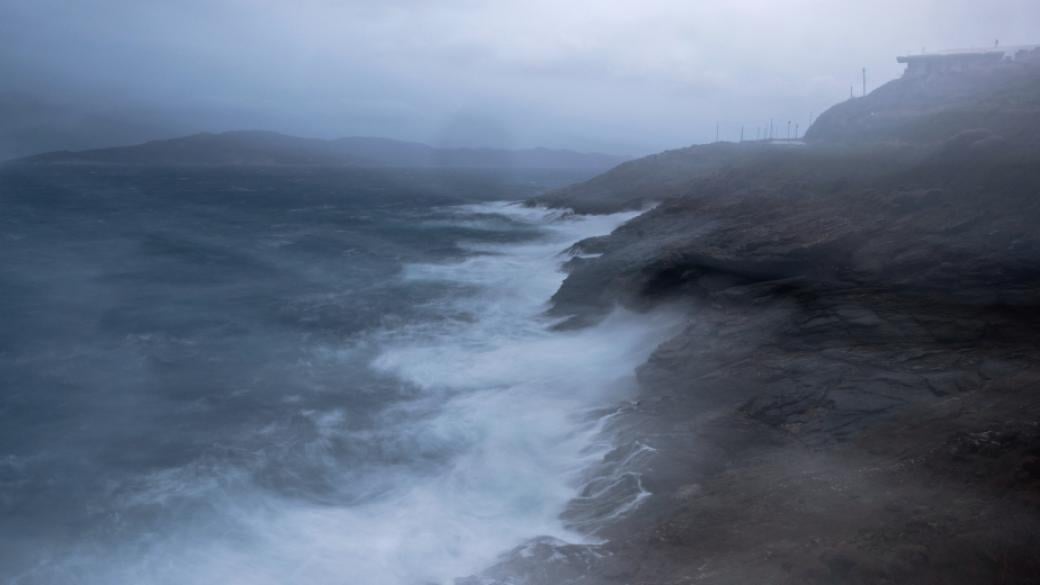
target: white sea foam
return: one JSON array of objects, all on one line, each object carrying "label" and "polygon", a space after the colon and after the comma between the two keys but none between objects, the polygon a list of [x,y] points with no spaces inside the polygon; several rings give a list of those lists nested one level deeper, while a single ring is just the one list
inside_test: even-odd
[{"label": "white sea foam", "polygon": [[[543,228],[545,236],[522,244],[472,244],[469,256],[457,263],[408,265],[401,277],[415,282],[438,281],[461,285],[459,295],[430,308],[451,318],[384,330],[373,340],[379,349],[371,367],[417,388],[419,396],[384,413],[381,432],[394,437],[399,448],[440,454],[442,460],[421,470],[388,468],[367,497],[352,505],[319,505],[304,499],[277,498],[261,490],[251,490],[238,475],[205,487],[214,512],[213,525],[195,524],[183,534],[155,538],[123,552],[90,582],[268,584],[286,583],[384,585],[447,584],[493,563],[500,554],[535,537],[582,543],[587,538],[568,529],[561,517],[569,501],[614,488],[622,480],[638,487],[633,500],[607,514],[621,514],[646,496],[638,479],[622,469],[616,478],[588,485],[588,472],[612,447],[602,434],[603,411],[632,392],[634,371],[675,324],[668,315],[637,316],[619,310],[597,326],[579,331],[553,332],[543,310],[562,280],[560,251],[582,238],[607,233],[634,214],[587,217],[501,204],[465,207],[459,214],[502,214],[523,226]],[[186,485],[200,485],[191,468],[155,475],[149,499],[166,502]],[[303,413],[321,427],[317,441],[332,441],[344,419],[343,412]],[[77,576],[77,560],[65,564],[69,576]]]}]

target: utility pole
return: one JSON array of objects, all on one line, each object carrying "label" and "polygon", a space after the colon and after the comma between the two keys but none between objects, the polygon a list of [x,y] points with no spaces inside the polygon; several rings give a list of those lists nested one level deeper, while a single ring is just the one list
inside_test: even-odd
[{"label": "utility pole", "polygon": [[850,100],[854,99],[854,87],[851,83],[850,86],[850,96],[849,98]]},{"label": "utility pole", "polygon": [[741,126],[740,135],[740,141],[741,143],[744,142],[744,131],[745,129],[743,125]]},{"label": "utility pole", "polygon": [[862,72],[863,95],[865,97],[867,94],[867,71],[866,67],[863,67]]},{"label": "utility pole", "polygon": [[719,142],[719,124],[717,121],[715,131],[715,142]]}]

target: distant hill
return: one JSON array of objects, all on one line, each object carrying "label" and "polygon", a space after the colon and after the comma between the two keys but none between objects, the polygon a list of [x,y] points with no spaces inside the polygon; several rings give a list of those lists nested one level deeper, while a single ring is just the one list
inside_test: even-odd
[{"label": "distant hill", "polygon": [[605,170],[623,162],[625,158],[612,155],[537,148],[520,150],[459,148],[438,148],[423,144],[368,137],[354,137],[329,140],[295,137],[267,131],[237,131],[216,134],[206,133],[130,146],[80,151],[59,151],[18,159],[19,163],[40,164],[106,164],[192,166],[387,166],[414,167],[527,168],[560,168]]}]

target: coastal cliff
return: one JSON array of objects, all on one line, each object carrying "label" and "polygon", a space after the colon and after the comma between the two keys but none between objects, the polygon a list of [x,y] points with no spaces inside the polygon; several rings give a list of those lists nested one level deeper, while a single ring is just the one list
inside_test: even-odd
[{"label": "coastal cliff", "polygon": [[651,494],[636,511],[599,529],[604,545],[531,548],[488,572],[485,582],[548,584],[811,583],[1035,583],[1040,563],[1040,359],[1036,334],[1040,324],[1040,64],[1025,58],[990,70],[903,78],[822,114],[801,149],[757,143],[696,146],[626,163],[595,179],[542,196],[535,202],[596,213],[659,204],[609,235],[579,243],[551,309],[570,328],[594,322],[619,305],[639,311],[678,306],[688,316],[682,332],[659,347],[639,372],[640,396],[614,421],[621,451],[639,443],[654,454],[638,464],[642,485]]}]

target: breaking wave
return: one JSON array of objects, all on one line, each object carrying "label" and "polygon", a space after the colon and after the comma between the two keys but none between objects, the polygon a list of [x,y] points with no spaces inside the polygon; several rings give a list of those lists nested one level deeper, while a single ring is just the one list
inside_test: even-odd
[{"label": "breaking wave", "polygon": [[[15,583],[59,582],[168,584],[211,583],[260,585],[288,583],[390,585],[448,584],[494,563],[500,555],[536,537],[575,543],[589,542],[594,522],[630,512],[647,494],[627,464],[647,455],[645,445],[616,447],[604,431],[613,408],[633,392],[635,369],[675,325],[667,314],[637,315],[619,310],[594,327],[573,331],[554,331],[545,304],[563,280],[560,251],[587,237],[603,234],[635,215],[583,216],[506,204],[482,204],[451,209],[449,218],[471,229],[537,230],[539,235],[516,243],[463,242],[465,254],[458,262],[407,264],[399,278],[408,286],[443,286],[446,292],[422,307],[429,318],[385,325],[349,347],[329,349],[323,359],[363,359],[373,374],[410,388],[409,399],[391,402],[368,429],[351,428],[349,411],[339,407],[298,413],[312,431],[288,451],[297,461],[270,472],[281,482],[308,482],[311,470],[339,488],[298,492],[262,489],[265,465],[227,468],[205,459],[147,475],[136,486],[120,488],[125,507],[157,506],[184,519],[163,532],[135,536],[116,546],[82,550],[22,575]],[[604,457],[614,450],[613,474],[602,475]],[[281,437],[279,429],[264,428],[257,435]],[[344,466],[343,450],[361,454]]]}]

